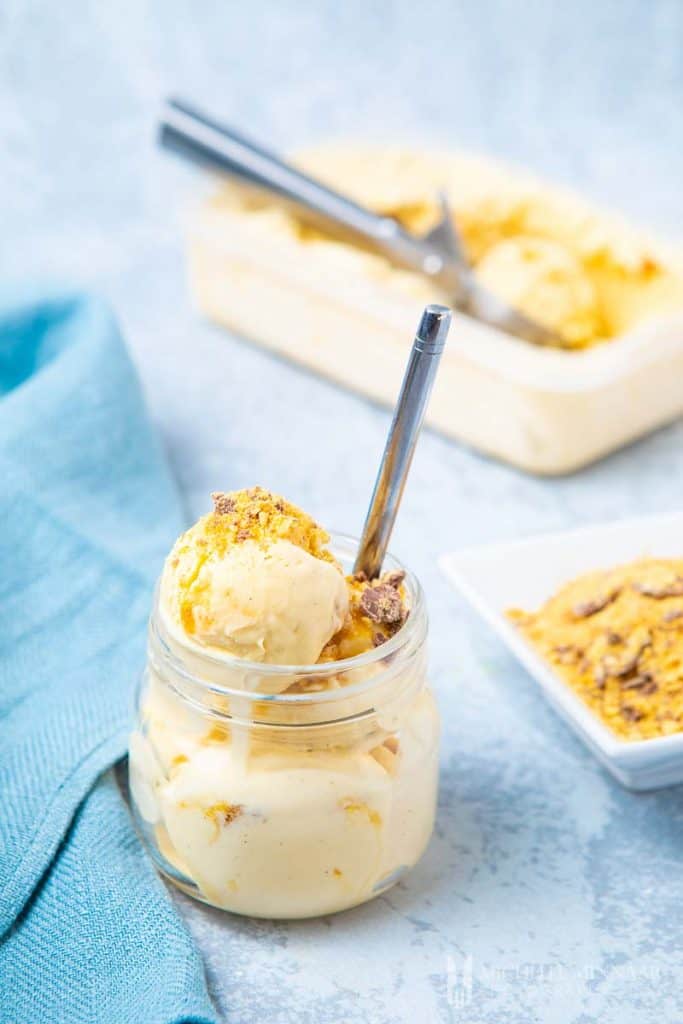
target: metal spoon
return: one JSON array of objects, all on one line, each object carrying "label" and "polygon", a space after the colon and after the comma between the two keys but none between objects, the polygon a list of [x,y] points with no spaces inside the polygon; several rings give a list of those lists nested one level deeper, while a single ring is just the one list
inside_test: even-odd
[{"label": "metal spoon", "polygon": [[454,306],[478,320],[539,346],[564,347],[563,338],[506,303],[480,284],[464,255],[445,196],[441,196],[441,221],[423,238],[407,232],[393,217],[376,214],[300,171],[280,158],[183,101],[173,99],[165,102],[160,121],[160,142],[166,147],[200,163],[230,174],[250,189],[275,197],[301,220],[329,234],[363,246],[383,256],[393,264],[426,275],[452,296]]},{"label": "metal spoon", "polygon": [[413,344],[385,447],[363,531],[354,567],[354,573],[364,573],[370,581],[379,576],[387,549],[440,360],[445,344],[451,320],[451,311],[446,307],[434,304],[426,307],[422,315]]}]

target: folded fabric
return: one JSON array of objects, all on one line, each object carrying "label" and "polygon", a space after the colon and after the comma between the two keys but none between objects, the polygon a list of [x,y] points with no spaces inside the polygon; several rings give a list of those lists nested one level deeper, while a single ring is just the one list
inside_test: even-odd
[{"label": "folded fabric", "polygon": [[36,293],[0,295],[0,937],[0,1022],[10,1024],[165,1024],[214,1020],[199,956],[139,843],[110,769],[125,753],[135,682],[143,664],[145,626],[153,583],[166,550],[183,523],[179,502],[145,411],[139,386],[113,319],[101,302],[83,295]]}]

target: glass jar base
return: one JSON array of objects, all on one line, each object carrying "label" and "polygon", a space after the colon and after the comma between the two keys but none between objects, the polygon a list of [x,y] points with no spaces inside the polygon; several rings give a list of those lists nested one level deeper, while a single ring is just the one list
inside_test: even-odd
[{"label": "glass jar base", "polygon": [[[169,870],[160,864],[158,857],[153,856],[156,869],[164,879],[186,895],[205,905],[224,912],[242,917],[267,920],[304,920],[330,916],[347,911],[371,901],[391,889],[409,869],[400,869],[400,872],[393,872],[389,879],[377,884],[370,894],[337,908],[319,912],[305,913],[298,915],[284,915],[249,912],[235,909],[213,902],[205,896],[194,882],[182,876],[174,869]],[[152,852],[147,845],[148,852]]]}]

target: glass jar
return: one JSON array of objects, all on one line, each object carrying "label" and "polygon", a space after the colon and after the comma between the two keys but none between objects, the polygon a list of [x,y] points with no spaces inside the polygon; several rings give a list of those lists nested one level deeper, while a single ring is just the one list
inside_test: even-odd
[{"label": "glass jar", "polygon": [[[438,714],[426,680],[427,619],[421,587],[409,572],[404,579],[410,613],[403,627],[381,646],[347,660],[304,666],[281,666],[247,662],[181,643],[169,633],[160,615],[157,598],[150,622],[148,663],[137,694],[135,730],[131,736],[129,766],[131,798],[138,826],[160,871],[183,891],[215,906],[249,916],[290,919],[332,913],[362,903],[390,887],[421,857],[432,832],[436,805],[438,764]],[[336,537],[330,548],[348,572],[358,546],[350,538]],[[393,558],[386,558],[385,569],[403,569]]]}]

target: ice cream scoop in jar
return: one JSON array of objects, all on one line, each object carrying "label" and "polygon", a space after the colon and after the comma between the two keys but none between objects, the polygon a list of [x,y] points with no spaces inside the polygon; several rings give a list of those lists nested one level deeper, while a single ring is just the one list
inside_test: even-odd
[{"label": "ice cream scoop in jar", "polygon": [[[342,580],[346,605],[342,621],[322,645],[320,659],[309,665],[275,664],[267,659],[267,647],[249,647],[261,660],[249,660],[187,632],[174,602],[179,589],[162,576],[150,624],[148,663],[139,688],[129,763],[132,801],[139,828],[160,871],[184,891],[218,907],[251,916],[293,918],[330,913],[359,904],[389,887],[420,858],[432,832],[437,792],[438,716],[425,676],[427,618],[418,580],[389,557],[381,581],[360,580],[351,574],[358,543],[338,536],[325,549],[324,561]],[[339,593],[322,575],[320,616],[334,626]],[[193,561],[183,578],[196,586],[198,565]],[[262,625],[257,608],[250,645]],[[256,543],[245,537],[238,544]]]},{"label": "ice cream scoop in jar", "polygon": [[138,694],[136,727],[130,743],[130,790],[140,829],[160,870],[182,889],[215,906],[256,917],[300,918],[344,910],[385,890],[419,859],[432,833],[437,793],[438,717],[425,676],[427,617],[418,580],[385,553],[449,325],[449,311],[428,305],[418,327],[360,542],[330,536],[301,509],[261,488],[213,494],[214,509],[181,536],[165,562],[150,623],[148,664]]}]

